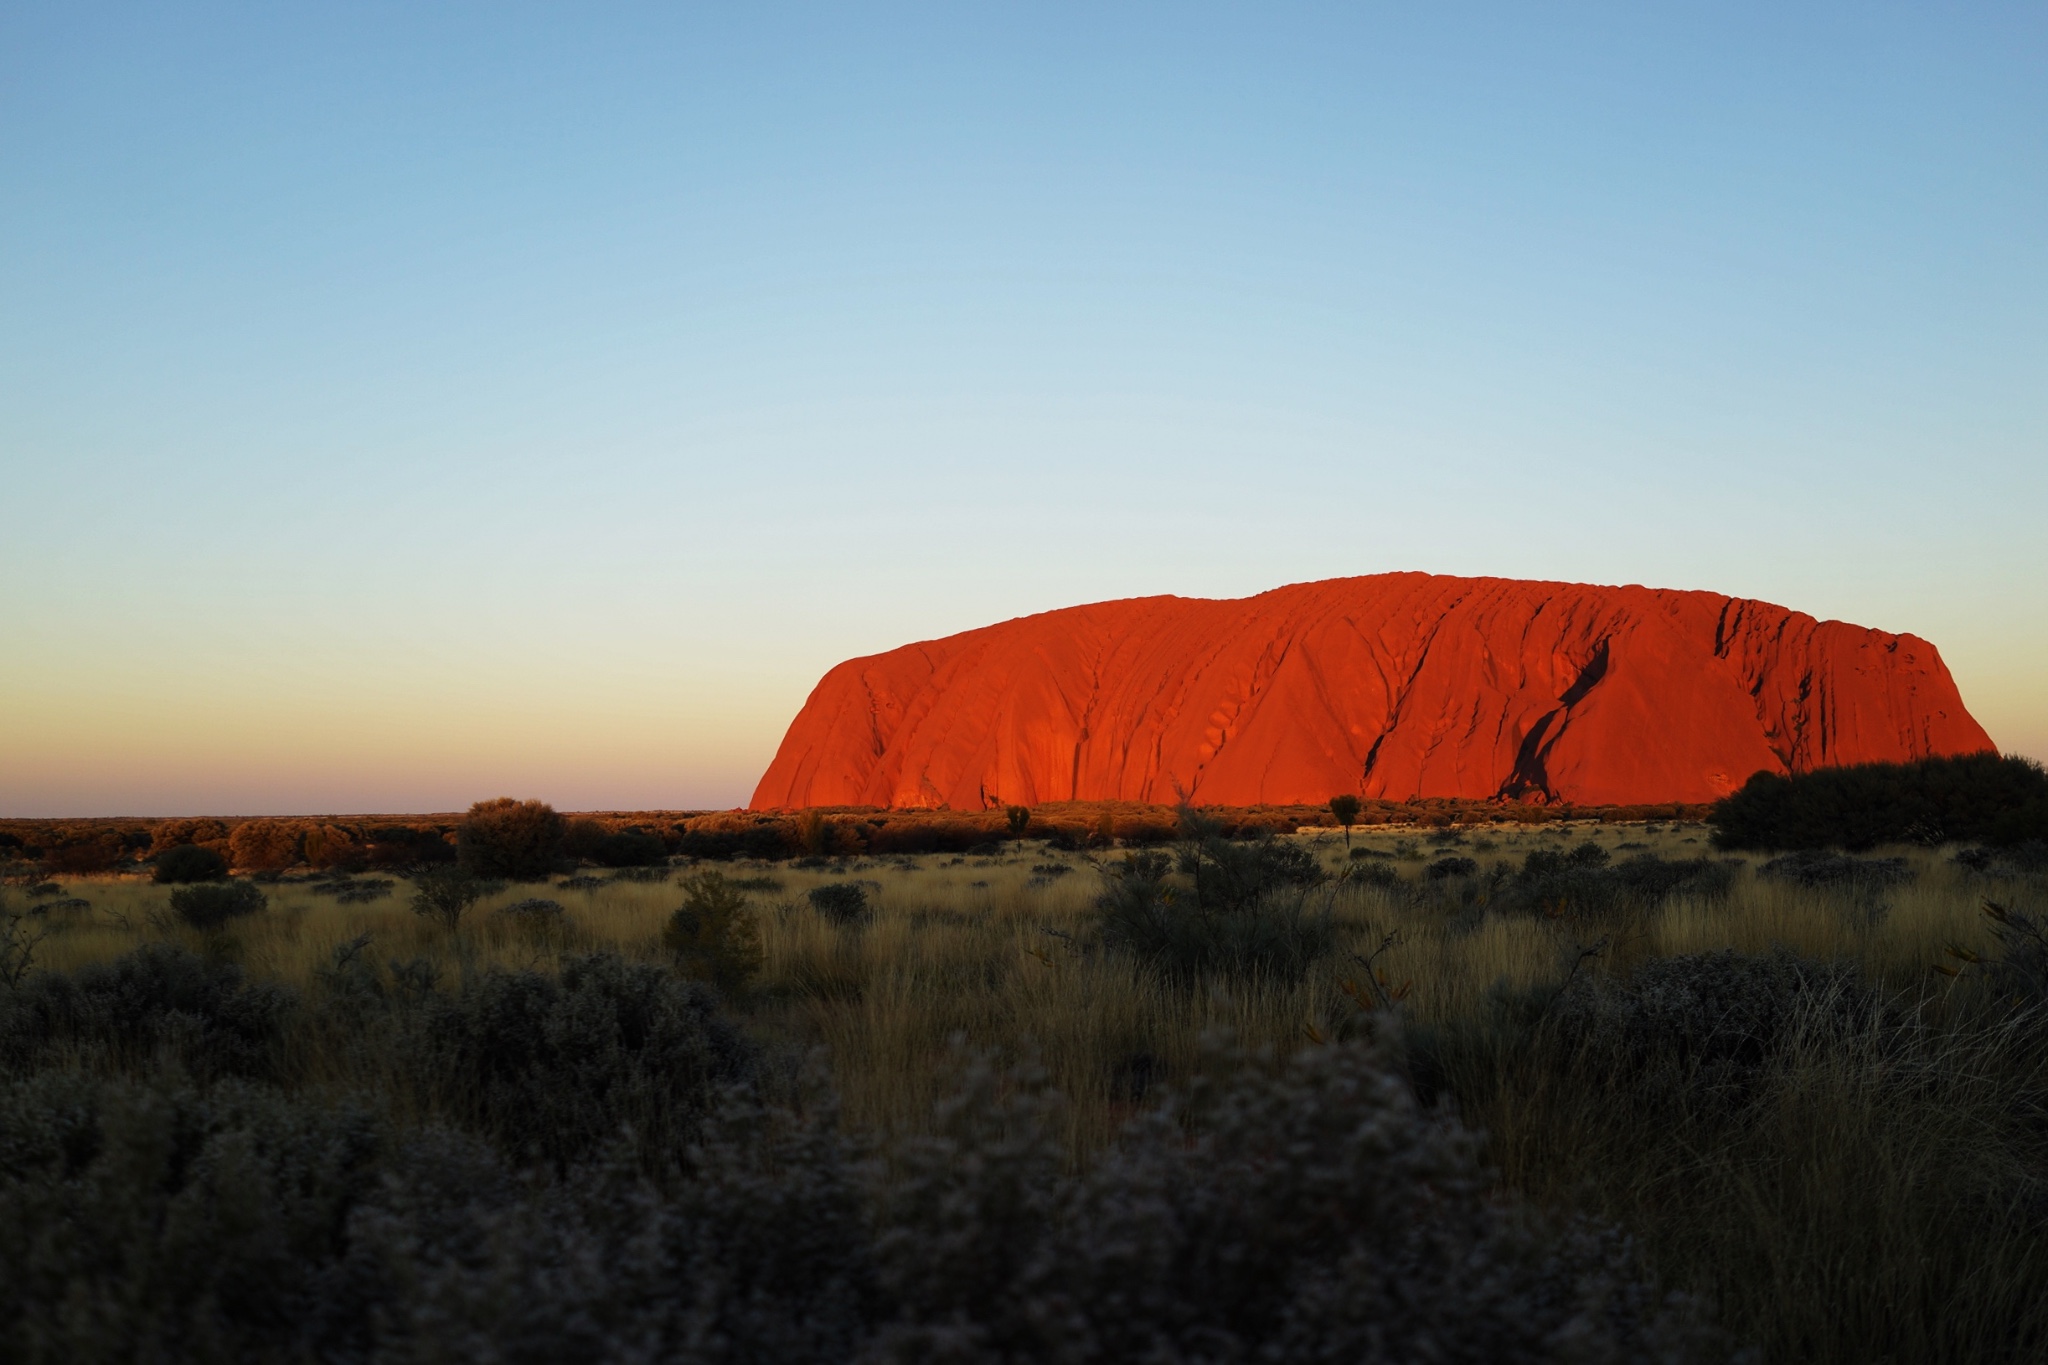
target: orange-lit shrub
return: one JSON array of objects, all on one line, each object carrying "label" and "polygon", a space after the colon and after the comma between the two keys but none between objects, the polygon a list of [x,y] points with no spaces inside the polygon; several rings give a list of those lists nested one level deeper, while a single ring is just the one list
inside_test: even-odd
[{"label": "orange-lit shrub", "polygon": [[331,824],[322,824],[308,828],[303,836],[302,849],[304,860],[313,867],[323,869],[361,865],[365,861],[362,845],[348,829]]},{"label": "orange-lit shrub", "polygon": [[538,878],[553,872],[563,858],[564,823],[561,816],[545,802],[502,797],[474,804],[457,832],[457,856],[464,867],[479,876],[498,878]]},{"label": "orange-lit shrub", "polygon": [[224,850],[229,836],[228,826],[221,820],[209,818],[183,818],[162,821],[152,829],[149,852],[153,857],[171,848],[190,845],[211,846]]},{"label": "orange-lit shrub", "polygon": [[292,866],[301,860],[305,829],[301,822],[277,819],[252,819],[238,824],[230,833],[228,842],[230,861],[236,869],[246,871],[276,870]]}]

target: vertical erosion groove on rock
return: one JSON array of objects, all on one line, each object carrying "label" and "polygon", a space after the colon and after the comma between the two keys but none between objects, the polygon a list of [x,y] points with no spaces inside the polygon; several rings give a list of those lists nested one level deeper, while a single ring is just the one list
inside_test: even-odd
[{"label": "vertical erosion groove on rock", "polygon": [[752,799],[755,808],[849,805],[969,809],[1072,799],[1207,803],[1321,802],[1342,791],[1380,799],[1449,798],[1618,803],[1716,800],[1755,774],[1991,750],[1931,643],[1715,593],[1409,574],[1330,579],[1228,601],[1152,596],[1047,612],[839,664],[822,679],[795,720]]}]

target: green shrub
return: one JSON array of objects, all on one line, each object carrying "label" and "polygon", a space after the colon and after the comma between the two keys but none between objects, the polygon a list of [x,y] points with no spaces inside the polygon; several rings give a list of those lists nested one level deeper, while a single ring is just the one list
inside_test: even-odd
[{"label": "green shrub", "polygon": [[156,855],[152,878],[157,884],[183,884],[224,880],[228,873],[228,862],[217,850],[186,843],[169,848]]},{"label": "green shrub", "polygon": [[716,983],[722,990],[737,991],[759,970],[764,958],[759,933],[743,893],[719,873],[706,871],[684,880],[685,903],[671,915],[663,931],[663,945],[687,974]]},{"label": "green shrub", "polygon": [[259,887],[247,880],[214,883],[197,883],[178,887],[170,896],[170,908],[184,922],[195,929],[208,930],[219,928],[234,919],[258,913],[266,907],[267,899]]},{"label": "green shrub", "polygon": [[1715,846],[1732,849],[1792,850],[1837,847],[1858,851],[1883,843],[1981,842],[2001,846],[2048,838],[2048,770],[2030,759],[1982,753],[1899,764],[1877,763],[1825,769],[1789,777],[1760,771],[1735,793],[1715,804],[1708,816]]},{"label": "green shrub", "polygon": [[540,880],[557,870],[563,859],[563,820],[549,805],[536,800],[521,801],[503,797],[474,804],[457,830],[456,854],[462,866],[477,877],[516,880]]}]

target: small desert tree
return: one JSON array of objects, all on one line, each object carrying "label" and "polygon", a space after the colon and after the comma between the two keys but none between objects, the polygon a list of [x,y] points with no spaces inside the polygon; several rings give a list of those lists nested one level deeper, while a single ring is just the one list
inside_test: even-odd
[{"label": "small desert tree", "polygon": [[672,914],[663,932],[663,943],[686,974],[711,981],[727,992],[737,991],[761,967],[764,957],[759,931],[742,892],[718,872],[706,871],[683,881],[684,904]]},{"label": "small desert tree", "polygon": [[458,928],[463,915],[479,900],[500,888],[495,884],[478,877],[467,868],[458,864],[433,867],[417,874],[410,908],[421,917],[438,923],[451,932]]},{"label": "small desert tree", "polygon": [[474,803],[457,832],[458,861],[478,878],[540,879],[556,869],[563,856],[564,823],[561,816],[545,802],[504,797]]},{"label": "small desert tree", "polygon": [[1360,799],[1354,794],[1343,793],[1332,797],[1328,803],[1330,811],[1344,831],[1346,846],[1349,847],[1349,830],[1357,821],[1361,807]]},{"label": "small desert tree", "polygon": [[1013,838],[1021,838],[1029,826],[1031,819],[1031,812],[1028,807],[1021,805],[1011,805],[1006,810],[1006,820],[1009,831]]}]

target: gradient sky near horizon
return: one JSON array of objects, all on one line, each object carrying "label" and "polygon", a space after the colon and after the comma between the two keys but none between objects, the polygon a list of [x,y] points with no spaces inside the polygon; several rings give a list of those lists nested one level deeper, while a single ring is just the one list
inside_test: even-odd
[{"label": "gradient sky near horizon", "polygon": [[0,815],[443,811],[503,793],[585,810],[741,804],[814,681],[837,660],[1074,602],[1153,593],[1234,597],[1301,580],[1401,569],[1713,589],[1932,639],[2001,747],[2048,759],[2048,11],[2021,5],[846,6],[464,5],[5,5],[0,27]]}]

